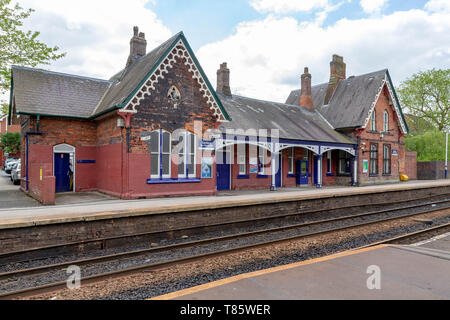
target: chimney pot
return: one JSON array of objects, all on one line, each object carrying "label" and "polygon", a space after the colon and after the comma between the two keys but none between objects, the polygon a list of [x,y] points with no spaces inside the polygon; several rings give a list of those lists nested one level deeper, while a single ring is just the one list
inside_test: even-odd
[{"label": "chimney pot", "polygon": [[146,54],[147,41],[145,39],[145,33],[141,32],[142,33],[139,33],[139,29],[136,25],[133,29],[133,36],[130,41],[130,53],[129,57],[127,61],[126,68],[127,68],[131,65],[137,60],[141,57],[145,56]]},{"label": "chimney pot", "polygon": [[330,63],[330,79],[324,103],[326,105],[328,105],[333,94],[340,80],[345,80],[346,78],[346,65],[344,61],[343,57],[336,54],[335,53],[332,57],[332,61]]},{"label": "chimney pot", "polygon": [[216,91],[230,97],[232,96],[231,92],[230,83],[230,71],[227,66],[227,62],[223,62],[220,66],[219,70],[217,70],[217,87]]},{"label": "chimney pot", "polygon": [[311,78],[312,78],[310,73],[308,67],[304,67],[304,73],[301,77],[301,94],[300,98],[299,105],[307,108],[312,111],[315,111],[314,104],[311,93]]}]

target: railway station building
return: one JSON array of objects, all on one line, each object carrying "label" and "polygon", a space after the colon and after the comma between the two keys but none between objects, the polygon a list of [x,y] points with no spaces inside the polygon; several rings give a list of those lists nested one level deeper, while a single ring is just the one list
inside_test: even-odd
[{"label": "railway station building", "polygon": [[145,36],[136,26],[130,44],[130,55],[123,69],[104,80],[16,66],[12,67],[12,77],[9,125],[20,125],[22,134],[22,190],[44,203],[53,203],[55,193],[97,191],[126,199],[194,195],[214,195],[223,190],[236,190],[335,185],[358,185],[397,181],[405,166],[405,145],[402,137],[408,131],[388,70],[346,78],[344,58],[334,55],[331,63],[330,82],[316,86],[311,85],[312,76],[306,67],[301,78],[301,89],[291,92],[285,104],[232,95],[229,70],[226,62],[220,65],[215,89],[208,80],[183,33],[179,33],[147,53]]}]

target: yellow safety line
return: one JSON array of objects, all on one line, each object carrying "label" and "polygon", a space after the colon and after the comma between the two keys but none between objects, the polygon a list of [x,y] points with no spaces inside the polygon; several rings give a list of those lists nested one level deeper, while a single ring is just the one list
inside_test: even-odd
[{"label": "yellow safety line", "polygon": [[388,247],[390,245],[377,245],[377,246],[359,249],[357,250],[351,250],[336,254],[328,256],[313,259],[290,264],[257,271],[243,274],[220,280],[186,289],[155,297],[147,300],[169,300],[177,298],[202,291],[238,281],[241,280],[250,278],[271,273],[290,269],[298,267],[317,263],[335,259],[347,256],[365,252],[370,251],[381,248]]}]

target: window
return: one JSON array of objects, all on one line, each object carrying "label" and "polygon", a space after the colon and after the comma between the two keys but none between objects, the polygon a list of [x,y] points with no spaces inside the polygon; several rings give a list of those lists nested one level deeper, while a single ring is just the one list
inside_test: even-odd
[{"label": "window", "polygon": [[350,154],[342,150],[339,150],[339,163],[338,161],[339,167],[339,174],[346,175],[350,174],[351,169],[350,166]]},{"label": "window", "polygon": [[332,151],[328,151],[327,154],[327,173],[330,174],[332,173]]},{"label": "window", "polygon": [[151,165],[151,178],[170,178],[171,174],[171,135],[169,132],[162,130],[157,130],[150,133],[150,143]]},{"label": "window", "polygon": [[288,149],[288,174],[294,174],[294,147],[292,147]]},{"label": "window", "polygon": [[238,144],[237,147],[237,153],[239,169],[239,175],[245,175],[247,174],[246,161],[246,145],[244,144]]},{"label": "window", "polygon": [[383,116],[383,130],[384,132],[388,132],[389,130],[389,115],[387,111],[388,110],[385,110]]},{"label": "window", "polygon": [[391,145],[389,144],[385,144],[383,147],[383,174],[391,174]]},{"label": "window", "polygon": [[265,175],[265,167],[267,155],[267,150],[266,150],[262,148],[258,148],[258,154],[259,170],[258,174],[261,175]]},{"label": "window", "polygon": [[374,110],[372,111],[371,120],[371,131],[376,131],[376,111]]},{"label": "window", "polygon": [[181,100],[181,94],[177,87],[173,85],[169,90],[168,93],[168,98],[176,102],[180,100]]},{"label": "window", "polygon": [[378,144],[370,144],[370,175],[377,175],[378,173]]},{"label": "window", "polygon": [[178,156],[179,154],[178,171],[178,178],[192,178],[196,177],[196,140],[195,135],[189,132],[185,132],[179,135],[179,149]]}]

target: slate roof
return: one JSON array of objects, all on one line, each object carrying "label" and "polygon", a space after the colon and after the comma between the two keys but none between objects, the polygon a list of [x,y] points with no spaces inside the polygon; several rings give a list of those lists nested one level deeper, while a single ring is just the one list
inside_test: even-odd
[{"label": "slate roof", "polygon": [[[379,71],[352,77],[339,81],[334,93],[330,100],[329,105],[324,105],[325,96],[327,91],[328,83],[312,86],[311,92],[316,110],[322,114],[336,129],[359,127],[363,126],[372,104],[375,99],[379,89],[386,76],[387,68]],[[289,96],[286,103],[298,105],[300,98],[300,90],[293,90]]]},{"label": "slate roof", "polygon": [[335,131],[319,113],[310,111],[306,108],[292,105],[260,100],[234,95],[230,98],[218,92],[218,96],[227,112],[233,120],[222,124],[223,132],[227,129],[255,129],[256,133],[260,129],[279,129],[279,134],[280,138],[297,140],[330,142],[335,143],[353,144],[356,143],[347,137]]},{"label": "slate roof", "polygon": [[31,68],[16,66],[12,66],[12,75],[14,84],[14,95],[17,111],[24,113],[47,115],[55,115],[82,118],[86,118],[90,116],[93,110],[107,90],[111,83],[110,81],[72,75]]}]

